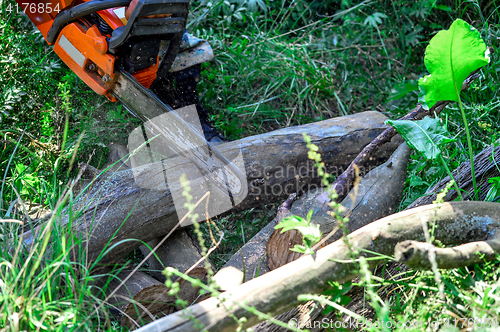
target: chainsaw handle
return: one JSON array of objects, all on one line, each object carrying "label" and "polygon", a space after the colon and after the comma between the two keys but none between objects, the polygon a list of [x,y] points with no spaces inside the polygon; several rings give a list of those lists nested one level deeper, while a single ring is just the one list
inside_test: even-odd
[{"label": "chainsaw handle", "polygon": [[[182,38],[186,25],[187,17],[189,10],[189,0],[138,0],[135,5],[126,25],[118,28],[114,30],[109,41],[109,49],[112,53],[127,40],[132,36],[155,35],[169,35],[173,36],[178,35]],[[163,14],[170,14],[176,15],[173,17],[158,17]]]},{"label": "chainsaw handle", "polygon": [[128,6],[131,0],[93,0],[75,6],[71,8],[61,11],[58,14],[55,18],[51,27],[47,34],[46,38],[49,44],[52,44],[56,41],[59,34],[65,24],[71,21],[90,14],[99,11],[111,8]]}]

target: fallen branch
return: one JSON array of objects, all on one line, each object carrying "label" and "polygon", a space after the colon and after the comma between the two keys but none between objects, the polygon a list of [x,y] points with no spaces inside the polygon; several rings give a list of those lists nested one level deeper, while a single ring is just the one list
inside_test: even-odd
[{"label": "fallen branch", "polygon": [[495,240],[473,242],[454,247],[442,248],[438,248],[431,244],[425,242],[405,241],[397,244],[395,248],[395,257],[397,261],[403,263],[411,268],[421,270],[431,270],[431,262],[429,258],[430,251],[434,251],[437,265],[439,269],[453,269],[496,259],[497,255],[500,251],[500,239],[493,239]]},{"label": "fallen branch", "polygon": [[[318,294],[329,288],[327,282],[331,280],[341,283],[351,280],[358,274],[357,265],[351,258],[351,251],[344,241],[340,240],[321,249],[313,256],[306,256],[250,281],[222,294],[223,302],[216,298],[211,298],[193,306],[156,321],[138,330],[139,332],[154,331],[199,331],[202,325],[206,331],[236,331],[238,324],[233,317],[245,317],[244,327],[252,326],[262,320],[254,313],[242,308],[237,304],[242,303],[259,311],[274,315],[284,312],[299,304],[298,295],[306,293]],[[442,204],[438,209],[432,205],[424,206],[392,215],[365,226],[349,235],[348,239],[352,247],[360,252],[363,257],[375,257],[368,252],[374,252],[388,256],[393,255],[397,243],[411,239],[422,242],[425,238],[421,224],[426,223],[430,229],[432,223],[436,224],[434,237],[446,245],[454,245],[466,242],[487,240],[500,225],[499,205],[491,202],[454,202]],[[387,261],[386,259],[367,261],[370,269]]]}]

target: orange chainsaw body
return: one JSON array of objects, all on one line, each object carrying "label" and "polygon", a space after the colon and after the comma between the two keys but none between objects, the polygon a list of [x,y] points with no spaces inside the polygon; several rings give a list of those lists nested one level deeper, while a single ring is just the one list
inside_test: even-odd
[{"label": "orange chainsaw body", "polygon": [[[64,24],[58,33],[55,41],[51,42],[50,33],[51,28],[59,13],[63,11],[67,12],[79,5],[90,2],[78,0],[56,0],[45,5],[46,10],[42,13],[38,12],[33,13],[28,10],[24,11],[40,31],[48,43],[54,45],[54,50],[66,65],[90,87],[99,95],[104,95],[112,101],[116,101],[111,92],[116,82],[115,63],[117,63],[118,52],[113,53],[108,50],[108,43],[114,30],[124,28],[130,15],[138,1],[132,0],[130,5],[96,11],[100,21],[110,29],[107,34],[100,30],[96,24],[89,21],[86,16],[71,21]],[[148,89],[156,78],[159,65],[159,57],[155,55],[149,59],[151,64],[146,67],[136,71],[132,69],[130,73],[139,83]],[[23,0],[18,0],[20,5]],[[95,2],[98,0],[90,0]]]}]

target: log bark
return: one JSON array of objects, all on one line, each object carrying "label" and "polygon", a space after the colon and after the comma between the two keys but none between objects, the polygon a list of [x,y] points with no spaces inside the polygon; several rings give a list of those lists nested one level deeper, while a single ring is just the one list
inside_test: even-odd
[{"label": "log bark", "polygon": [[[139,330],[140,332],[153,331],[199,331],[201,324],[206,331],[235,331],[239,325],[234,318],[246,317],[243,327],[253,326],[261,320],[256,314],[244,309],[238,304],[244,301],[246,305],[262,312],[275,315],[290,309],[299,304],[298,295],[305,293],[320,293],[328,288],[327,281],[332,280],[342,283],[353,279],[357,273],[355,265],[352,261],[350,249],[343,241],[339,240],[318,251],[314,256],[305,256],[282,267],[234,288],[223,294],[224,305],[216,298],[211,298],[184,310],[158,320]],[[425,237],[422,226],[423,222],[431,229],[431,223],[436,223],[434,237],[445,245],[456,245],[466,242],[488,240],[500,225],[499,205],[491,202],[455,202],[442,204],[437,210],[433,204],[401,212],[379,220],[356,231],[348,236],[349,243],[365,257],[374,257],[368,252],[375,252],[385,255],[392,255],[396,244],[406,240],[424,241]],[[385,262],[384,260],[370,260],[366,263],[372,268]]]},{"label": "log bark", "polygon": [[[226,155],[242,152],[247,177],[249,194],[240,204],[227,213],[237,211],[285,199],[291,193],[308,191],[319,182],[312,164],[307,157],[307,148],[303,141],[302,133],[307,133],[322,152],[323,158],[331,173],[341,172],[366,144],[370,142],[387,127],[383,124],[387,117],[377,112],[366,112],[296,127],[288,128],[227,143],[218,147]],[[92,184],[92,188],[85,193],[73,204],[72,225],[87,238],[88,262],[94,261],[105,248],[111,248],[107,254],[99,260],[101,264],[113,263],[142,244],[138,241],[122,241],[126,239],[135,239],[146,242],[168,233],[178,223],[178,218],[169,188],[166,184],[162,164],[145,165],[139,169],[120,171],[98,179]],[[399,144],[400,140],[388,145],[371,161],[376,164],[386,160]],[[136,172],[147,175],[140,180],[148,182],[148,190],[141,184],[137,184],[134,176]],[[26,244],[33,243],[33,235],[29,232],[25,233]],[[172,173],[182,174],[187,170],[180,164]],[[69,216],[60,221],[67,224]]]},{"label": "log bark", "polygon": [[[492,177],[496,177],[500,176],[499,166],[500,162],[500,147],[492,145],[481,152],[474,157],[475,174],[478,188],[479,189],[478,200],[484,200],[492,184],[487,181]],[[471,199],[474,195],[474,191],[472,179],[472,175],[470,162],[463,162],[457,169],[452,172],[453,176],[462,192],[463,199]],[[417,199],[408,207],[409,209],[415,207],[430,204],[436,199],[436,195],[445,188],[451,179],[447,176],[427,191],[425,195]],[[455,189],[451,189],[444,198],[444,201],[453,201],[459,197]]]},{"label": "log bark", "polygon": [[122,280],[129,276],[130,272],[126,270],[121,272],[114,278],[110,282],[107,289],[109,295],[113,290],[117,289],[114,295],[109,299],[109,303],[115,308],[114,311],[121,316],[121,325],[130,328],[138,327],[154,320],[159,315],[163,316],[177,311],[175,307],[176,297],[168,295],[169,290],[165,285],[146,274],[141,272],[137,272],[131,275],[124,285],[120,285]]}]

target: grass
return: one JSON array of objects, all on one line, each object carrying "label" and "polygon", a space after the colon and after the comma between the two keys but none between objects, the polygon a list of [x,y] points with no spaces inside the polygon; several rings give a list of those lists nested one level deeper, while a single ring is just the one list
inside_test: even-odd
[{"label": "grass", "polygon": [[[383,104],[394,84],[423,72],[422,59],[423,45],[417,43],[414,35],[403,36],[398,32],[384,28],[396,22],[390,16],[378,26],[366,20],[367,14],[387,8],[363,2],[351,2],[352,6],[346,8],[333,1],[328,3],[331,11],[322,15],[315,7],[319,4],[302,1],[295,5],[285,1],[270,3],[266,11],[255,13],[246,10],[242,19],[233,18],[229,28],[221,23],[222,15],[205,15],[198,19],[193,27],[196,34],[206,37],[215,48],[216,62],[205,66],[202,84],[202,100],[213,111],[215,124],[227,135],[234,138],[267,131],[284,126],[309,122],[357,112]],[[417,24],[416,20],[422,18],[398,3],[394,9],[412,24]],[[423,27],[433,26],[438,29],[442,25],[425,21],[418,23]],[[306,13],[310,16],[307,21],[299,25]],[[430,19],[433,15],[430,10],[426,14]],[[387,35],[385,39],[380,37],[382,32]],[[402,106],[412,105],[408,102]]]},{"label": "grass", "polygon": [[[98,329],[114,330],[116,326],[107,311],[96,311],[97,306],[101,303],[105,288],[100,287],[99,276],[91,273],[90,267],[86,265],[85,253],[77,248],[84,248],[80,235],[71,232],[71,217],[68,225],[61,226],[60,221],[65,215],[63,207],[72,204],[72,185],[67,187],[60,193],[55,193],[49,185],[42,185],[37,192],[40,202],[51,202],[55,194],[60,194],[54,206],[50,205],[52,212],[38,236],[31,237],[22,233],[28,230],[35,231],[34,224],[25,211],[29,210],[29,201],[24,200],[20,193],[12,186],[18,198],[9,205],[0,222],[0,245],[2,249],[0,260],[0,325],[3,331],[37,331],[41,330],[62,331],[94,331]],[[75,260],[76,251],[80,251],[79,258]]]},{"label": "grass", "polygon": [[[210,2],[198,0],[192,3],[190,29],[195,35],[207,38],[213,47],[216,58],[204,66],[199,87],[200,100],[210,112],[212,123],[229,138],[235,139],[276,129],[369,110],[379,110],[393,119],[405,114],[417,103],[417,92],[410,92],[400,99],[389,100],[396,85],[415,81],[424,73],[423,54],[427,42],[436,31],[445,28],[456,18],[463,18],[478,29],[488,45],[497,51],[500,34],[497,1],[350,1],[235,0]],[[103,301],[105,290],[98,287],[98,276],[86,265],[84,251],[77,262],[71,261],[72,249],[82,247],[80,237],[57,223],[63,216],[62,209],[71,205],[76,195],[69,188],[78,171],[78,162],[88,162],[98,168],[104,166],[108,142],[125,143],[128,133],[139,124],[118,105],[97,96],[66,68],[27,19],[6,9],[13,0],[0,1],[0,175],[2,179],[0,200],[0,331],[41,330],[118,330],[117,323],[107,310],[96,311]],[[497,261],[460,269],[440,272],[444,288],[444,299],[440,297],[439,287],[432,273],[410,271],[400,275],[398,280],[365,275],[359,284],[365,286],[376,319],[409,320],[447,319],[461,329],[471,317],[499,319],[499,266]],[[462,97],[469,124],[473,152],[477,153],[500,138],[499,55],[495,52],[489,65],[480,71],[481,76]],[[270,205],[263,209],[247,211],[216,220],[217,226],[225,232],[224,240],[211,257],[216,266],[220,266],[274,216],[277,206]],[[427,161],[417,154],[412,154],[401,208],[407,206],[445,175],[445,169],[437,162]],[[464,129],[457,105],[452,104],[441,114],[445,124],[457,141],[446,150],[443,156],[452,170],[467,159]],[[19,237],[39,216],[53,211],[44,237],[32,247],[24,247]],[[396,287],[386,299],[379,296],[389,287]]]}]

